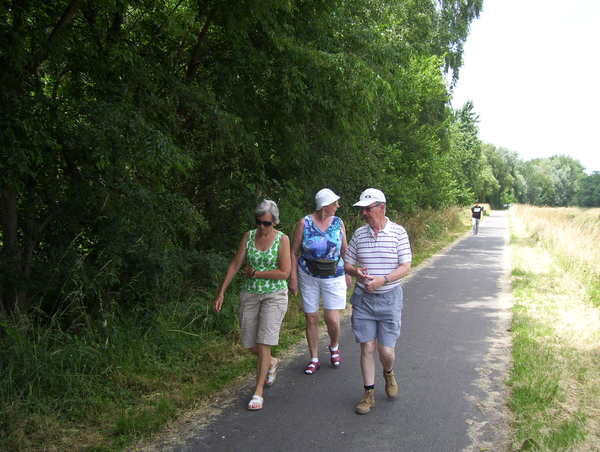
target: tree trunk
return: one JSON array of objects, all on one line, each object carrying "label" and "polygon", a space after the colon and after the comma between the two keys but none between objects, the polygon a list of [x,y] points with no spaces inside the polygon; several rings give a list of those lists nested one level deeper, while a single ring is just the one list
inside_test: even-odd
[{"label": "tree trunk", "polygon": [[2,287],[2,305],[5,311],[9,314],[13,314],[17,311],[23,313],[27,313],[26,293],[18,288],[16,281],[23,277],[21,264],[19,264],[21,256],[18,237],[17,204],[17,197],[16,192],[5,183],[2,190],[1,205],[3,252],[6,264],[4,271]]}]

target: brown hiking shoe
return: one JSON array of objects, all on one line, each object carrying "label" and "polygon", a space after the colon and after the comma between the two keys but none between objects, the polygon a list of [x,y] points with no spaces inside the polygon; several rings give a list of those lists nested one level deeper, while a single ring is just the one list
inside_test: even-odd
[{"label": "brown hiking shoe", "polygon": [[395,378],[394,372],[393,370],[388,374],[384,369],[383,373],[385,381],[385,390],[388,397],[392,399],[396,397],[398,393],[398,387]]},{"label": "brown hiking shoe", "polygon": [[360,403],[355,409],[356,413],[361,414],[366,414],[370,412],[371,408],[375,406],[374,389],[366,389],[363,398]]}]

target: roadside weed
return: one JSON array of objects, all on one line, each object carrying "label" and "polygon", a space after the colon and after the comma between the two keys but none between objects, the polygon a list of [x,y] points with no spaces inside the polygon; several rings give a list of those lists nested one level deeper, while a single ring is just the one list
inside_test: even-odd
[{"label": "roadside weed", "polygon": [[[598,231],[593,223],[588,223],[589,211],[580,212],[585,218],[580,220],[571,212],[567,215],[559,209],[548,209],[516,206],[510,211],[511,231],[512,280],[514,301],[512,330],[513,338],[513,367],[509,383],[512,390],[508,405],[514,411],[515,450],[587,452],[600,449],[600,347],[600,308],[590,292],[593,287],[591,274],[598,271],[597,261],[591,260],[589,256],[581,257],[581,247],[573,247],[573,236],[582,241],[582,231]],[[590,236],[583,243],[598,243]]]}]

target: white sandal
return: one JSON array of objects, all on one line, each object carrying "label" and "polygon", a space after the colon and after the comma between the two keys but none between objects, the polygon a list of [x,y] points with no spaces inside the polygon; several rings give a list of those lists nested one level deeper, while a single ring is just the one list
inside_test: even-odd
[{"label": "white sandal", "polygon": [[277,374],[277,369],[281,362],[281,360],[276,358],[277,362],[275,366],[271,369],[269,369],[265,383],[267,386],[271,386],[274,382],[276,380]]},{"label": "white sandal", "polygon": [[247,409],[253,411],[262,409],[263,402],[263,398],[262,397],[255,394],[256,395],[253,395],[247,406]]}]

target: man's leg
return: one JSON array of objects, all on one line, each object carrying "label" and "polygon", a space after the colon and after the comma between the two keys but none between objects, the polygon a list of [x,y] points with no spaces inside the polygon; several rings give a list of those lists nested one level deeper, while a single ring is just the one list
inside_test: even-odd
[{"label": "man's leg", "polygon": [[393,368],[395,361],[395,349],[391,347],[387,347],[377,343],[377,347],[379,355],[379,360],[383,366],[384,370],[389,371],[393,370]]},{"label": "man's leg", "polygon": [[364,385],[367,386],[373,386],[375,383],[375,360],[376,340],[366,342],[360,344],[361,350],[361,355],[360,359]]},{"label": "man's leg", "polygon": [[375,372],[375,361],[374,357],[376,348],[376,340],[365,342],[366,343],[361,343],[361,367],[365,391],[361,401],[354,411],[359,414],[367,414],[375,404],[374,392]]},{"label": "man's leg", "polygon": [[383,369],[383,374],[386,384],[385,388],[387,396],[390,398],[396,398],[398,391],[398,389],[393,368],[395,361],[395,349],[391,347],[387,347],[380,344],[378,344],[378,350],[380,362],[382,363]]}]

